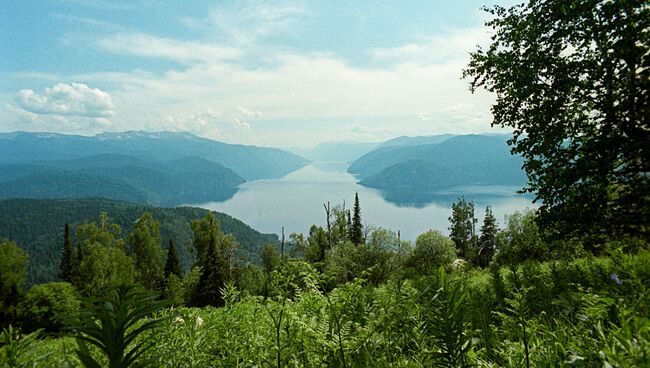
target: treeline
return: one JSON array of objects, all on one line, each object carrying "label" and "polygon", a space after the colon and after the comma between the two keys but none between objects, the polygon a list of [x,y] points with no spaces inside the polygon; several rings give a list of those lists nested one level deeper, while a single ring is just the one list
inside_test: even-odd
[{"label": "treeline", "polygon": [[269,243],[260,250],[260,266],[237,256],[240,245],[234,236],[223,233],[219,220],[210,212],[188,224],[192,232],[191,242],[185,252],[191,254],[192,263],[185,269],[174,239],[170,237],[164,250],[160,222],[148,211],[141,214],[127,233],[105,213],[101,213],[97,221],[77,225],[74,231],[66,223],[59,243],[58,282],[35,285],[25,295],[22,289],[26,276],[28,254],[10,241],[3,241],[1,256],[5,263],[2,280],[4,324],[17,323],[28,329],[41,328],[56,330],[56,316],[63,312],[62,308],[76,308],[76,296],[101,296],[109,287],[124,284],[137,284],[147,290],[157,291],[176,306],[224,306],[222,291],[230,284],[244,295],[268,298],[287,293],[291,297],[309,285],[317,285],[321,291],[328,292],[343,284],[362,278],[376,287],[395,277],[435,274],[441,266],[449,272],[493,265],[515,265],[530,259],[537,261],[574,258],[585,254],[579,243],[571,242],[550,245],[543,241],[532,211],[510,215],[503,229],[499,229],[489,205],[479,232],[473,203],[461,198],[452,207],[449,238],[438,231],[430,230],[419,236],[414,243],[401,239],[399,232],[363,225],[361,207],[357,193],[352,210],[340,205],[324,204],[325,226],[312,225],[307,235],[294,233],[279,243]]},{"label": "treeline", "polygon": [[[150,212],[156,220],[160,222],[161,247],[166,248],[171,238],[174,240],[183,271],[189,271],[196,257],[192,251],[192,241],[193,233],[190,225],[191,221],[202,218],[210,211],[205,209],[190,207],[161,208],[112,200],[87,198],[89,199],[16,199],[0,200],[0,238],[9,238],[26,251],[30,258],[25,286],[56,281],[61,255],[61,246],[66,222],[70,225],[72,241],[76,242],[76,229],[79,225],[97,220],[101,212],[108,213],[112,221],[123,229],[119,237],[125,237],[132,231],[137,219],[145,212]],[[233,235],[240,245],[235,254],[241,263],[260,263],[260,251],[264,245],[278,241],[277,235],[259,233],[246,224],[226,214],[214,212],[224,233]]]}]

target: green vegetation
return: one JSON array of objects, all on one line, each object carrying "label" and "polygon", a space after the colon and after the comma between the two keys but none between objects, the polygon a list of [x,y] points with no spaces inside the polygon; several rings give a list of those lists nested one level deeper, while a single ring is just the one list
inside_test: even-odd
[{"label": "green vegetation", "polygon": [[[119,224],[123,231],[118,237],[125,237],[132,231],[137,219],[145,212],[150,212],[155,219],[160,222],[161,247],[165,248],[171,238],[174,241],[181,266],[186,272],[194,262],[195,256],[191,250],[192,236],[191,221],[205,216],[209,211],[203,209],[186,207],[172,208],[158,208],[135,204],[103,199],[72,199],[50,200],[12,199],[0,201],[0,238],[7,238],[17,243],[30,256],[30,260],[26,282],[27,286],[37,283],[43,283],[57,280],[61,258],[65,224],[69,223],[73,235],[80,224],[96,221],[101,212],[108,213],[112,222]],[[215,213],[215,217],[219,220],[222,230],[227,234],[233,235],[240,245],[235,254],[238,260],[243,263],[249,262],[258,263],[261,248],[266,244],[278,242],[277,235],[259,233],[237,219],[221,213]],[[76,238],[76,244],[81,243]]]},{"label": "green vegetation", "polygon": [[494,93],[497,99],[492,109],[494,117],[493,125],[512,128],[514,135],[509,141],[513,153],[524,157],[524,168],[528,177],[528,188],[541,202],[539,221],[556,238],[591,238],[591,250],[604,239],[629,235],[646,239],[650,230],[650,129],[648,93],[650,86],[650,19],[648,3],[644,0],[601,1],[568,1],[532,0],[527,5],[509,8],[495,7],[487,10],[493,19],[486,23],[494,35],[489,47],[474,52],[464,75],[471,79],[472,90],[483,88]]},{"label": "green vegetation", "polygon": [[[490,9],[495,18],[487,23],[496,30],[489,51],[474,53],[467,75],[474,78],[473,87],[486,86],[497,93],[496,124],[515,127],[514,151],[523,154],[532,189],[544,203],[541,210],[510,214],[501,230],[488,206],[480,234],[476,234],[475,205],[461,197],[451,206],[450,237],[433,230],[420,235],[414,245],[389,230],[362,225],[360,198],[355,195],[354,216],[342,206],[325,205],[325,228],[314,224],[307,234],[290,234],[289,240],[258,247],[262,268],[236,257],[240,244],[228,233],[218,214],[189,208],[168,210],[103,201],[74,204],[73,209],[87,208],[89,203],[111,206],[121,219],[130,216],[128,233],[105,213],[83,224],[61,218],[57,240],[61,274],[74,282],[35,285],[24,295],[21,287],[26,277],[28,255],[11,241],[0,240],[0,286],[4,329],[0,337],[0,366],[219,367],[646,367],[650,366],[650,255],[647,227],[648,202],[647,135],[647,103],[635,97],[648,95],[648,5],[640,1],[577,1],[533,0],[526,6]],[[161,245],[166,244],[165,223],[175,211],[185,211],[184,224],[191,229],[192,267],[182,271],[171,241],[164,271]],[[45,225],[31,217],[31,221],[9,223],[12,232],[37,232]],[[13,327],[63,332],[64,336],[21,332]],[[65,201],[40,208],[49,217]],[[76,228],[77,238],[71,242],[68,221]],[[28,249],[31,259],[40,259],[39,254]],[[158,291],[162,292],[170,301],[160,300]],[[77,294],[83,294],[80,305],[75,302]],[[569,214],[575,226],[568,229]]]}]

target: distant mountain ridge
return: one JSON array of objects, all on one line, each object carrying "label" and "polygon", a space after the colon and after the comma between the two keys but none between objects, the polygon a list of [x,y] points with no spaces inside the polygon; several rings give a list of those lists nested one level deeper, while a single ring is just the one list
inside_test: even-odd
[{"label": "distant mountain ridge", "polygon": [[[387,190],[404,190],[429,191],[449,187],[465,185],[524,185],[527,179],[522,169],[523,159],[511,154],[504,135],[462,135],[460,136],[434,136],[430,137],[401,139],[402,144],[394,144],[383,145],[358,159],[349,166],[348,171],[358,177],[361,185]],[[419,144],[424,141],[438,141],[437,143]]]},{"label": "distant mountain ridge", "polygon": [[301,155],[313,161],[322,162],[350,162],[355,160],[376,148],[379,143],[373,142],[335,141],[337,142],[327,142],[321,143],[310,149],[301,150]]},{"label": "distant mountain ridge", "polygon": [[301,157],[278,149],[228,144],[210,140],[187,133],[130,131],[118,133],[104,133],[91,137],[46,133],[32,133],[20,132],[0,134],[0,198],[106,198],[153,205],[172,206],[182,204],[224,200],[234,196],[238,186],[247,180],[281,177],[305,165],[308,161]]},{"label": "distant mountain ridge", "polygon": [[116,133],[102,133],[92,137],[51,133],[40,133],[18,132],[0,134],[0,164],[31,163],[38,161],[68,160],[100,154],[121,154],[154,161],[165,161],[192,156],[212,161],[232,170],[246,180],[278,178],[298,169],[306,164],[308,160],[289,152],[280,149],[224,143],[196,136],[190,133],[178,132],[156,132],[129,131]]}]

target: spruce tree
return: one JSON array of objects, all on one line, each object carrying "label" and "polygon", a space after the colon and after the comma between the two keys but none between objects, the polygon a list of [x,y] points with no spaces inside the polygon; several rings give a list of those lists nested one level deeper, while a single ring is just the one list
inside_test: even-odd
[{"label": "spruce tree", "polygon": [[477,221],[474,214],[474,202],[468,202],[461,196],[458,201],[452,205],[452,215],[449,219],[450,223],[450,237],[456,245],[459,257],[463,258],[467,260],[473,257],[475,249],[476,236],[475,235],[475,224]]},{"label": "spruce tree", "polygon": [[62,255],[59,268],[59,278],[64,281],[71,283],[74,281],[75,268],[75,259],[74,248],[71,239],[69,226],[66,222],[64,232],[64,241]]},{"label": "spruce tree", "polygon": [[478,244],[478,253],[475,262],[477,266],[484,268],[488,266],[495,252],[496,246],[496,237],[498,229],[496,223],[496,219],[493,214],[490,206],[487,206]]},{"label": "spruce tree", "polygon": [[354,213],[352,221],[351,241],[355,244],[359,245],[363,243],[363,237],[361,219],[361,213],[359,201],[358,193],[355,193]]},{"label": "spruce tree", "polygon": [[228,265],[221,253],[217,244],[216,239],[212,240],[205,254],[204,260],[198,284],[198,288],[194,302],[195,305],[201,307],[209,305],[219,307],[224,306],[224,301],[220,291],[223,288],[228,277]]},{"label": "spruce tree", "polygon": [[168,279],[170,274],[173,274],[180,277],[182,272],[179,259],[172,239],[169,240],[169,245],[167,254],[167,258],[164,269],[164,273],[165,279]]}]

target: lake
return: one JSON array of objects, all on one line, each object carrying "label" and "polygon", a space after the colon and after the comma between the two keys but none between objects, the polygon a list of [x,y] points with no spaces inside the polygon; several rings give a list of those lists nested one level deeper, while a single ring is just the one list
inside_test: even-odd
[{"label": "lake", "polygon": [[451,214],[451,205],[462,195],[466,200],[476,202],[477,232],[480,228],[486,205],[491,205],[495,216],[501,226],[504,222],[504,215],[534,207],[532,198],[516,194],[518,187],[489,186],[457,187],[436,192],[418,193],[388,193],[358,185],[355,177],[347,173],[347,163],[312,163],[280,179],[250,181],[241,185],[233,197],[224,201],[190,205],[226,213],[239,219],[261,232],[279,234],[284,225],[286,237],[293,232],[307,233],[313,223],[325,227],[325,213],[323,205],[329,201],[332,207],[345,201],[346,207],[352,209],[355,192],[359,193],[362,221],[367,224],[400,231],[402,239],[413,240],[420,234],[430,229],[438,230],[448,235],[448,218]]}]

